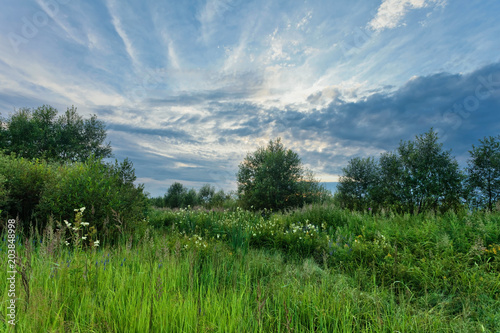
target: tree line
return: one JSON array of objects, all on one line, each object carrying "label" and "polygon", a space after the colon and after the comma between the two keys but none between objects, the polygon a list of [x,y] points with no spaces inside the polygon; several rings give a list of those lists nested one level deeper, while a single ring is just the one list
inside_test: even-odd
[{"label": "tree line", "polygon": [[19,213],[23,219],[42,219],[53,213],[64,219],[78,205],[102,207],[94,216],[106,218],[131,215],[135,220],[146,217],[148,204],[159,207],[178,208],[201,206],[208,208],[222,207],[233,208],[237,206],[254,211],[271,210],[275,211],[291,209],[309,204],[331,201],[346,209],[378,211],[384,209],[402,213],[419,213],[427,211],[444,211],[468,208],[493,210],[500,197],[500,137],[486,137],[470,150],[470,156],[467,168],[461,169],[449,150],[444,150],[437,134],[433,129],[411,141],[402,141],[395,151],[383,153],[380,157],[352,158],[344,169],[334,196],[321,185],[311,170],[305,167],[297,153],[285,147],[280,138],[270,141],[267,145],[247,154],[240,164],[236,176],[237,192],[226,193],[208,184],[197,190],[187,188],[179,182],[172,184],[163,196],[148,199],[143,186],[135,184],[135,171],[131,162],[127,159],[121,163],[110,163],[103,160],[112,156],[111,144],[105,142],[106,136],[105,124],[94,115],[84,120],[73,106],[59,117],[56,109],[45,105],[35,109],[23,108],[1,121],[0,132],[0,209],[3,215],[14,216]]},{"label": "tree line", "polygon": [[358,157],[351,159],[345,168],[339,182],[335,199],[342,207],[353,210],[372,210],[389,209],[402,213],[419,213],[427,211],[439,211],[456,210],[464,207],[472,209],[485,209],[492,211],[500,195],[500,137],[489,137],[479,140],[479,145],[471,147],[467,168],[461,170],[456,160],[451,154],[451,150],[444,150],[436,132],[432,129],[425,134],[417,135],[414,141],[401,141],[396,151],[383,153],[377,161],[374,157],[362,158]]},{"label": "tree line", "polygon": [[174,182],[163,196],[154,197],[150,199],[150,203],[154,206],[160,208],[172,208],[170,209],[201,206],[207,209],[219,208],[227,206],[233,206],[235,201],[234,195],[231,193],[225,193],[223,189],[217,190],[214,185],[207,184],[203,185],[197,192],[194,188],[189,189],[181,183],[177,182]]}]

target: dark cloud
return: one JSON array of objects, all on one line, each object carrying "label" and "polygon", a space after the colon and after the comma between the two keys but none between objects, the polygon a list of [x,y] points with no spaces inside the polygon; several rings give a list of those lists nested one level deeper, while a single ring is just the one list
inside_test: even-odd
[{"label": "dark cloud", "polygon": [[[296,143],[304,162],[318,167],[322,172],[339,174],[349,159],[355,156],[378,156],[379,152],[395,149],[401,140],[413,140],[415,136],[426,132],[432,127],[438,131],[446,149],[450,149],[462,165],[466,162],[468,149],[481,137],[500,134],[500,62],[485,67],[468,74],[439,73],[432,75],[414,78],[398,89],[390,92],[384,89],[356,102],[347,102],[337,97],[326,107],[307,112],[300,111],[292,105],[281,110],[249,103],[212,103],[211,114],[205,120],[215,120],[219,124],[233,124],[233,128],[213,132],[225,141],[233,137],[258,138],[270,132],[285,137],[290,141]],[[301,147],[301,143],[308,140],[316,140],[327,145],[328,149],[317,151],[313,148]],[[316,95],[312,94],[309,99],[315,100]]]}]

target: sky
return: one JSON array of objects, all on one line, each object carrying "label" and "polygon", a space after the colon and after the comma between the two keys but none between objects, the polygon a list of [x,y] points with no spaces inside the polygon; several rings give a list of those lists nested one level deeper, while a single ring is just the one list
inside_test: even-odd
[{"label": "sky", "polygon": [[500,135],[500,0],[354,0],[350,1],[212,0],[189,1],[157,0],[87,0],[4,0],[0,13],[0,115],[5,118],[19,108],[50,105],[62,112],[73,105],[84,118],[94,114],[105,123],[115,158],[120,161],[127,157],[133,162],[138,180],[152,196],[163,195],[172,183],[178,181],[189,187],[198,188],[207,183],[227,191],[236,189],[236,173],[245,156],[280,136],[285,146],[298,153],[303,163],[324,183],[335,183],[351,158],[374,156],[396,149],[401,140],[412,140],[432,127],[438,132],[445,149],[450,149],[462,167],[466,166],[469,151],[482,137]]}]

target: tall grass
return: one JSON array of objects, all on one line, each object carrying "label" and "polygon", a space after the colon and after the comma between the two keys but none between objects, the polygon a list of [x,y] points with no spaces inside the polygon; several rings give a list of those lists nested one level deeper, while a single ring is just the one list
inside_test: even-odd
[{"label": "tall grass", "polygon": [[[243,211],[217,212],[183,210],[156,212],[149,219],[157,228],[150,228],[140,240],[124,240],[116,246],[84,251],[63,246],[49,232],[42,240],[34,239],[18,240],[18,252],[23,261],[29,289],[23,287],[23,280],[18,274],[16,328],[18,332],[408,332],[499,332],[500,325],[500,216],[496,214],[448,214],[437,216],[389,216],[345,212],[326,206],[316,206],[281,214],[272,214],[268,217]],[[1,311],[0,331],[13,331],[5,321],[6,305]],[[0,279],[5,282],[7,267],[4,259],[0,268]],[[8,294],[5,289],[2,293],[2,304],[6,304]],[[4,255],[6,247],[3,242],[1,246]]]}]

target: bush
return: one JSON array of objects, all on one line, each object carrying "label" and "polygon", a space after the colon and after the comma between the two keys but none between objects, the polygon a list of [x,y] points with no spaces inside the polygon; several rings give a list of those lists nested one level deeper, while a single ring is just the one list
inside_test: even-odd
[{"label": "bush", "polygon": [[27,232],[32,228],[39,232],[43,231],[51,215],[58,221],[73,219],[75,208],[87,207],[85,219],[97,227],[98,232],[103,233],[111,239],[115,239],[117,235],[127,230],[140,231],[146,224],[145,220],[147,204],[142,185],[136,186],[132,183],[136,178],[131,164],[127,159],[123,163],[107,164],[97,159],[90,159],[86,161],[63,165],[39,160],[29,160],[0,154],[0,189],[4,188],[5,195],[1,196],[3,212],[10,218],[20,217],[22,229]]},{"label": "bush", "polygon": [[29,227],[29,222],[37,217],[36,208],[41,198],[44,187],[48,184],[54,183],[55,173],[55,167],[42,160],[35,160],[31,161],[23,158],[16,158],[14,155],[8,156],[0,154],[0,177],[3,184],[0,184],[3,194],[0,198],[3,212],[10,218],[19,218],[21,229]]}]

